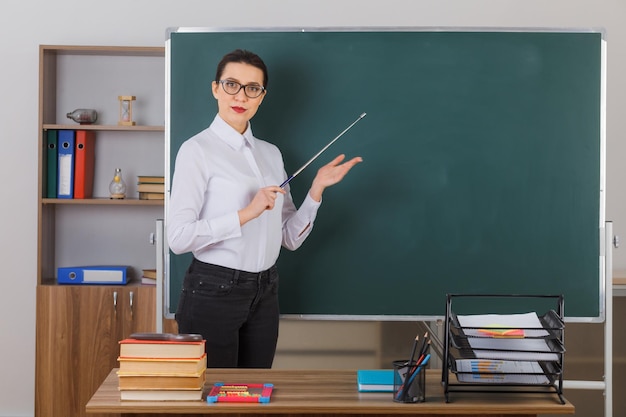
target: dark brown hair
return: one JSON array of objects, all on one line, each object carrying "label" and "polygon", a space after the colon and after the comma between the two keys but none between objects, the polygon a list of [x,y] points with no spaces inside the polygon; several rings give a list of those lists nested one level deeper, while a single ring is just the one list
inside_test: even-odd
[{"label": "dark brown hair", "polygon": [[263,87],[267,88],[268,80],[268,73],[266,65],[259,56],[249,51],[240,49],[237,49],[227,54],[222,58],[217,67],[215,81],[219,81],[227,64],[230,63],[242,63],[250,65],[260,69],[263,73]]}]

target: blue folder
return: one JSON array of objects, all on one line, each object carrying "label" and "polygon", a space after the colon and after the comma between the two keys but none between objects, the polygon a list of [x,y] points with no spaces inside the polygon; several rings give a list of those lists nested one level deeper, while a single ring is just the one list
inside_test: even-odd
[{"label": "blue folder", "polygon": [[128,276],[129,266],[99,266],[85,266],[61,267],[57,269],[57,282],[60,284],[96,284],[101,285],[105,284],[118,285],[125,285],[128,281]]},{"label": "blue folder", "polygon": [[57,198],[69,199],[73,199],[74,177],[75,151],[75,132],[72,130],[58,130],[58,144],[57,148],[58,160],[57,169],[58,173],[57,186]]}]

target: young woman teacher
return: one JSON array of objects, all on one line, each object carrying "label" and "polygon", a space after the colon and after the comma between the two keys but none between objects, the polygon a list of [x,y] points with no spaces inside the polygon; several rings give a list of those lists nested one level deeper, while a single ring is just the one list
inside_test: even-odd
[{"label": "young woman teacher", "polygon": [[271,368],[278,336],[279,317],[277,260],[281,246],[293,251],[300,247],[311,231],[325,188],[340,182],[352,167],[363,160],[358,156],[344,163],[345,155],[340,155],[319,169],[301,206],[297,209],[289,192],[289,185],[283,189],[278,186],[287,178],[281,153],[276,146],[254,137],[250,123],[267,93],[268,75],[266,67],[260,57],[248,51],[236,50],[222,57],[218,65],[211,92],[217,101],[218,113],[209,127],[185,141],[178,150],[172,182],[167,227],[168,244],[174,253],[192,252],[194,258],[186,273],[176,315],[179,333],[200,333],[206,340],[208,367],[230,367]]}]

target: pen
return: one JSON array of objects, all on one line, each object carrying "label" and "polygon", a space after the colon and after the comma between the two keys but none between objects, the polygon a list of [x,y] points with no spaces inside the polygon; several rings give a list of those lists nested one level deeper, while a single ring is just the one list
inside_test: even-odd
[{"label": "pen", "polygon": [[427,365],[429,361],[431,355],[427,354],[424,358],[423,360],[418,366],[415,371],[411,374],[407,383],[405,389],[408,393],[410,386],[415,378],[419,373],[423,367]]},{"label": "pen", "polygon": [[281,189],[286,185],[301,172],[309,165],[318,157],[329,147],[351,128],[359,121],[366,116],[366,113],[362,113],[357,119],[332,140],[323,148],[308,161],[293,174],[283,182],[280,186]]}]

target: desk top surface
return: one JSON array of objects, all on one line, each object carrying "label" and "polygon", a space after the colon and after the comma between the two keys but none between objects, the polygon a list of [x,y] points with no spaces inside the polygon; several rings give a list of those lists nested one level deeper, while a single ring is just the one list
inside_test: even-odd
[{"label": "desk top surface", "polygon": [[355,370],[295,370],[207,369],[206,387],[212,386],[215,382],[234,383],[273,383],[274,387],[270,402],[265,404],[227,403],[208,403],[204,401],[164,401],[160,402],[144,401],[121,401],[118,386],[117,369],[113,369],[101,386],[86,405],[87,413],[126,413],[229,414],[233,413],[286,414],[293,413],[308,414],[470,414],[478,411],[482,414],[575,414],[572,403],[561,404],[556,394],[500,393],[495,394],[450,392],[449,397],[450,402],[446,404],[441,381],[441,370],[428,370],[427,375],[426,401],[418,404],[404,404],[393,402],[391,393],[358,393]]}]

